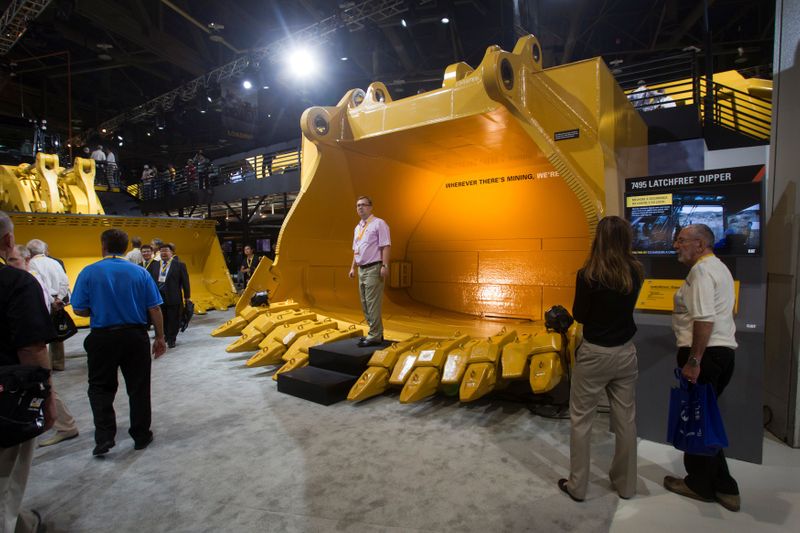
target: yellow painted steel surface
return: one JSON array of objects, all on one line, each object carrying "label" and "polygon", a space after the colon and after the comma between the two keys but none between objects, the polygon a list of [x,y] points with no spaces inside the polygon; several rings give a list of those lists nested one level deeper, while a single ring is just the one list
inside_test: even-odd
[{"label": "yellow painted steel surface", "polygon": [[[51,256],[62,259],[72,288],[79,273],[85,266],[101,259],[100,234],[111,227],[125,230],[129,236],[139,236],[146,242],[155,237],[176,244],[176,255],[186,264],[191,284],[191,298],[195,305],[195,313],[202,314],[212,308],[223,310],[236,302],[236,296],[216,234],[214,222],[194,219],[128,217],[33,213],[8,213],[14,222],[16,240],[22,244],[35,237],[48,243]],[[77,325],[88,325],[88,319],[76,317]]]},{"label": "yellow painted steel surface", "polygon": [[[585,260],[598,219],[606,213],[620,213],[624,178],[646,173],[646,126],[600,58],[543,70],[540,45],[534,36],[525,36],[509,52],[491,45],[476,68],[460,62],[446,68],[442,88],[395,101],[382,82],[347,92],[336,106],[308,108],[301,118],[302,140],[301,190],[280,231],[274,264],[262,259],[236,309],[240,317],[254,292],[268,290],[272,300],[294,299],[304,309],[346,324],[364,324],[356,281],[349,279],[356,199],[361,194],[372,197],[375,215],[386,220],[391,230],[390,273],[382,302],[386,339],[416,339],[376,353],[347,398],[356,402],[383,392],[391,385],[405,386],[418,369],[417,390],[408,389],[403,401],[416,401],[438,389],[451,394],[470,389],[463,401],[480,397],[503,383],[502,348],[541,332],[543,312],[554,304],[572,304],[575,274]],[[455,330],[468,338],[426,366],[419,353],[432,349]],[[527,379],[531,354],[527,351],[516,374],[507,379]],[[481,346],[505,326],[501,344]]]},{"label": "yellow painted steel surface", "polygon": [[[139,236],[146,241],[156,236],[177,246],[176,253],[187,266],[190,278],[192,299],[196,313],[201,314],[212,308],[223,310],[236,302],[236,293],[227,270],[216,235],[214,222],[189,219],[120,217],[106,216],[94,188],[95,160],[76,157],[72,168],[60,168],[58,156],[51,154],[37,153],[35,163],[31,165],[0,166],[0,209],[8,212],[14,222],[16,239],[20,244],[37,237],[47,243],[51,255],[63,261],[72,287],[78,274],[86,265],[101,259],[100,234],[111,227],[125,230],[130,237]],[[74,316],[75,323],[80,326],[88,325],[88,318]]]},{"label": "yellow painted steel surface", "polygon": [[11,212],[52,213],[65,213],[102,215],[104,212],[94,188],[95,163],[93,159],[76,158],[73,167],[66,169],[60,166],[58,155],[41,153],[36,154],[35,164],[23,164],[16,166],[0,165],[0,210]]},{"label": "yellow painted steel surface", "polygon": [[600,58],[543,70],[534,37],[521,38],[512,53],[492,45],[476,69],[460,63],[447,68],[443,88],[395,101],[381,82],[373,83],[366,91],[350,90],[337,106],[308,108],[301,121],[303,139],[301,191],[280,232],[275,264],[261,263],[250,284],[270,289],[273,299],[291,298],[328,316],[353,322],[363,321],[356,284],[348,278],[357,195],[366,194],[373,198],[375,215],[385,219],[391,228],[391,260],[412,264],[410,288],[386,288],[383,306],[387,334],[399,339],[415,332],[437,336],[455,329],[480,336],[491,333],[485,317],[507,318],[515,326],[541,319],[544,308],[572,301],[575,273],[585,259],[597,219],[608,208],[618,212],[622,178],[646,171],[646,128]]}]

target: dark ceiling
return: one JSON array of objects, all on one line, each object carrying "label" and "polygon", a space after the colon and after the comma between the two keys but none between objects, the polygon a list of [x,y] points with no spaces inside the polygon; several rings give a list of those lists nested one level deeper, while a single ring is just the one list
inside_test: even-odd
[{"label": "dark ceiling", "polygon": [[[402,3],[404,12],[354,31],[338,30],[318,51],[323,57],[319,75],[301,83],[283,76],[280,56],[261,65],[260,82],[247,94],[233,78],[225,86],[252,102],[256,121],[251,138],[227,134],[217,112],[201,114],[194,102],[180,103],[165,116],[166,129],[157,131],[151,118],[125,123],[117,133],[124,135],[126,144],[118,149],[122,163],[179,161],[199,148],[216,157],[299,137],[299,115],[310,105],[334,105],[349,88],[364,87],[376,79],[387,84],[395,99],[438,87],[446,65],[460,60],[476,66],[488,45],[497,44],[510,50],[519,32],[535,33],[543,46],[545,64],[549,66],[601,55],[608,61],[623,59],[625,65],[692,45],[703,50],[703,1],[686,0],[410,0]],[[97,143],[100,124],[208,72],[248,54],[249,50],[272,43],[363,1],[306,0],[53,0],[5,56],[0,56],[0,144],[13,147],[33,133],[26,120],[47,118],[50,132],[59,132],[66,138],[70,99],[73,134]],[[769,75],[773,52],[774,0],[709,0],[715,71],[736,68]],[[5,12],[11,1],[0,0],[0,10]],[[370,0],[370,6],[397,2]]]}]

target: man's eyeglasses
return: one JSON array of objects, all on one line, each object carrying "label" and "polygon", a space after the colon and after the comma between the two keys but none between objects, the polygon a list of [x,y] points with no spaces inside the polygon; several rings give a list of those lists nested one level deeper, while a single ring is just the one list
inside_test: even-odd
[{"label": "man's eyeglasses", "polygon": [[366,207],[371,206],[371,204],[363,203],[359,203],[358,202],[357,207]]}]

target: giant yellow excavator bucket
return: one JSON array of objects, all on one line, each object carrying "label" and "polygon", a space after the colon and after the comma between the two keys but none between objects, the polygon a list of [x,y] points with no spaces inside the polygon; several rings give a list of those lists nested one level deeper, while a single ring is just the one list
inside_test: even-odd
[{"label": "giant yellow excavator bucket", "polygon": [[[140,236],[146,243],[155,238],[176,244],[176,253],[187,266],[190,279],[192,300],[195,304],[195,312],[201,314],[212,308],[223,310],[235,303],[237,296],[229,275],[216,235],[215,222],[193,219],[106,216],[94,188],[95,162],[91,159],[76,158],[73,167],[66,169],[59,166],[58,155],[38,153],[34,164],[26,164],[15,166],[0,166],[0,209],[8,212],[15,226],[16,241],[23,244],[36,237],[47,243],[51,255],[63,260],[72,288],[82,267],[101,259],[100,236],[104,230],[114,227],[126,231],[130,237]],[[88,325],[88,318],[74,317],[79,326]]]},{"label": "giant yellow excavator bucket", "polygon": [[499,321],[518,329],[539,331],[544,310],[555,304],[571,306],[576,272],[585,259],[597,221],[607,211],[619,213],[623,178],[646,173],[646,128],[600,57],[543,70],[539,43],[534,36],[521,37],[511,53],[492,45],[475,69],[461,62],[447,67],[442,88],[394,101],[385,85],[375,81],[366,91],[351,89],[335,107],[310,107],[300,119],[303,134],[301,192],[284,222],[278,241],[275,265],[263,260],[238,306],[244,309],[253,291],[270,288],[272,302],[290,298],[326,316],[358,323],[363,321],[356,283],[347,277],[352,259],[353,228],[358,221],[355,206],[358,195],[371,196],[375,215],[385,220],[391,228],[391,266],[382,309],[387,338],[400,339],[413,334],[446,337],[457,329],[467,334],[485,336],[497,331]]},{"label": "giant yellow excavator bucket", "polygon": [[[62,214],[44,214],[8,213],[14,223],[16,241],[23,244],[34,238],[41,239],[48,244],[50,255],[62,259],[72,288],[79,273],[84,267],[102,258],[100,240],[102,232],[111,228],[124,230],[130,237],[140,236],[146,243],[155,238],[176,244],[176,256],[187,265],[191,288],[191,299],[195,304],[195,312],[202,315],[210,308],[224,310],[235,303],[236,295],[217,239],[214,221],[180,218],[97,216]],[[78,325],[89,325],[87,320],[77,316],[76,321]]]}]

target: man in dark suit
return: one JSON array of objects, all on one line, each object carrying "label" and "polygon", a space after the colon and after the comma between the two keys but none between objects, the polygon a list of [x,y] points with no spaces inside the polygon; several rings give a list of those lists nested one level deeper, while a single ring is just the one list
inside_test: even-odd
[{"label": "man in dark suit", "polygon": [[166,341],[169,348],[174,348],[180,324],[180,318],[184,302],[190,298],[190,286],[188,272],[185,264],[178,260],[175,254],[175,246],[171,243],[162,243],[160,250],[161,263],[154,262],[150,264],[148,270],[157,284],[163,300],[162,309]]}]

